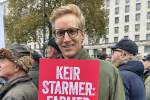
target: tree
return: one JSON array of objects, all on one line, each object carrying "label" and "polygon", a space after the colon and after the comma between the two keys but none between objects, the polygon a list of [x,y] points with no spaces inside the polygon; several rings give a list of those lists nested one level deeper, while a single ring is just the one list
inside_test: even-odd
[{"label": "tree", "polygon": [[[9,2],[9,7],[8,5],[9,11],[10,11],[8,15],[4,16],[4,21],[5,33],[8,39],[8,42],[11,43],[15,43],[13,42],[19,43],[23,43],[36,42],[40,43],[41,41],[43,25],[43,0],[8,0]],[[70,4],[75,4],[80,7],[86,19],[86,33],[88,36],[89,40],[94,44],[98,43],[101,38],[106,38],[107,15],[104,8],[104,4],[105,0],[59,0],[45,0],[45,12],[47,16],[45,19],[46,33],[47,39],[51,38],[52,36],[52,31],[51,24],[49,20],[50,15],[53,10],[63,5]]]}]

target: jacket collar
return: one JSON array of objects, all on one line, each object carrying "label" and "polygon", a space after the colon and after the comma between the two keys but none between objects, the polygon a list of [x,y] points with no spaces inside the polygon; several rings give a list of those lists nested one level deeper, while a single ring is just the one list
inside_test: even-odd
[{"label": "jacket collar", "polygon": [[150,70],[149,70],[145,72],[144,75],[145,76],[150,75]]},{"label": "jacket collar", "polygon": [[125,64],[130,61],[139,61],[140,60],[140,56],[139,55],[135,56],[131,55],[128,55],[123,58],[121,58],[118,60],[117,61],[114,65],[117,67],[121,66],[121,65]]},{"label": "jacket collar", "polygon": [[[84,47],[82,45],[82,48],[78,56],[73,59],[90,59],[91,58]],[[53,58],[59,59],[57,58],[61,59],[64,59],[63,55],[61,54],[58,55]]]},{"label": "jacket collar", "polygon": [[30,75],[28,74],[23,76],[18,77],[5,85],[4,87],[0,88],[0,100],[4,97],[3,96],[7,93],[8,90],[9,92],[9,89],[16,85],[18,83],[25,82],[23,81],[28,81],[32,79]]}]

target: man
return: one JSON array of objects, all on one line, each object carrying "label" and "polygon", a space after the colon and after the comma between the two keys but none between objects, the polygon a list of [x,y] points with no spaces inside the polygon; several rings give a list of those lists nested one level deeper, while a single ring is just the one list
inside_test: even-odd
[{"label": "man", "polygon": [[57,55],[61,53],[59,48],[55,41],[55,38],[53,37],[48,41],[50,42],[46,42],[42,44],[44,45],[48,45],[47,54],[47,56],[48,58],[52,58]]},{"label": "man", "polygon": [[[74,59],[93,60],[97,60],[99,59],[91,58],[89,55],[86,50],[82,45],[83,40],[84,42],[85,36],[85,29],[84,31],[85,25],[85,19],[81,11],[76,5],[72,4],[65,6],[59,8],[52,12],[50,19],[52,26],[52,30],[54,34],[56,43],[57,43],[62,54],[56,57],[53,57],[59,59],[59,58],[64,59]],[[119,72],[113,65],[106,61],[101,60],[100,62],[99,79],[99,83],[98,100],[125,100],[125,98],[123,86],[120,74]]]},{"label": "man", "polygon": [[150,69],[149,71],[150,67],[150,53],[144,58],[142,58],[145,72],[144,75],[144,79],[143,77],[145,87],[146,89],[146,100],[150,100],[150,94],[149,96],[150,92]]},{"label": "man", "polygon": [[0,88],[0,100],[38,100],[38,91],[34,84],[32,83],[31,79],[32,79],[29,74],[27,74],[30,68],[32,68],[31,59],[32,54],[33,54],[31,49],[29,49],[26,45],[16,44],[12,44],[6,48],[4,48],[0,49],[0,78],[3,78],[6,82],[4,85],[4,87]]},{"label": "man", "polygon": [[114,46],[108,46],[109,49],[110,47],[112,51],[111,55],[112,54],[111,60],[114,65],[119,69],[121,74],[124,86],[125,92],[126,100],[145,100],[145,88],[142,80],[142,76],[144,71],[144,67],[141,61],[138,60],[140,60],[140,56],[136,56],[138,52],[138,46],[131,40],[123,38]]},{"label": "man", "polygon": [[32,69],[30,69],[28,74],[32,77],[32,81],[37,88],[38,90],[39,78],[39,59],[43,57],[36,51],[34,49],[33,51],[34,55],[33,53],[32,65]]}]

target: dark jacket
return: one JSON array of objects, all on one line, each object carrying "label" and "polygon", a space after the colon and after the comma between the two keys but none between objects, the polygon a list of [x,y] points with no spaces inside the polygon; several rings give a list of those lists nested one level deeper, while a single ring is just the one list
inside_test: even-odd
[{"label": "dark jacket", "polygon": [[126,100],[146,100],[145,96],[146,96],[144,84],[142,78],[142,77],[144,70],[144,66],[142,62],[140,61],[136,61],[136,57],[130,56],[128,56],[122,59],[120,59],[120,61],[119,65],[116,65],[120,71],[124,86],[126,98]]},{"label": "dark jacket", "polygon": [[32,77],[31,79],[30,75],[27,74],[27,75],[22,76],[15,79],[6,84],[4,87],[0,88],[0,100],[38,100],[38,91],[36,87],[35,86],[31,81]]},{"label": "dark jacket", "polygon": [[36,64],[31,67],[33,68],[29,70],[28,74],[32,77],[32,81],[37,88],[38,90],[39,80],[39,64]]},{"label": "dark jacket", "polygon": [[145,87],[146,89],[146,100],[150,100],[150,70],[146,71],[144,74],[144,79],[143,77]]},{"label": "dark jacket", "polygon": [[[122,81],[119,70],[113,65],[109,62],[107,61],[101,60],[94,58],[90,57],[86,50],[87,49],[82,48],[81,52],[80,53],[75,59],[91,60],[98,60],[100,61],[99,80],[99,87],[98,96],[98,100],[125,100],[124,88],[123,87]],[[57,59],[61,58],[62,60],[62,55],[58,55],[60,56],[56,56],[53,58],[59,58]]]}]

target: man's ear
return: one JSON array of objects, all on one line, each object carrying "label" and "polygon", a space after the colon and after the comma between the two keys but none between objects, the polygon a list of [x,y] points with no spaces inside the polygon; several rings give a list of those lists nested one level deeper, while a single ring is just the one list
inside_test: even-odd
[{"label": "man's ear", "polygon": [[82,43],[85,39],[85,30],[83,30],[81,34],[82,37],[81,38]]},{"label": "man's ear", "polygon": [[15,70],[15,72],[18,72],[20,69],[21,68],[16,65]]},{"label": "man's ear", "polygon": [[121,52],[120,56],[122,59],[125,55],[125,52]]},{"label": "man's ear", "polygon": [[55,54],[55,50],[52,46],[52,54]]}]

